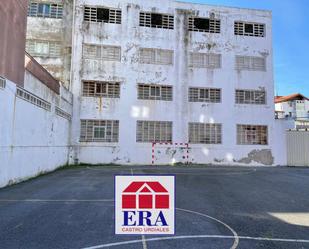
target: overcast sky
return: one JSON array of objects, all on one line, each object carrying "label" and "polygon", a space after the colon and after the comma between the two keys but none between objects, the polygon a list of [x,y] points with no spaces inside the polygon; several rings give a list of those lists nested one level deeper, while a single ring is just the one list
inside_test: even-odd
[{"label": "overcast sky", "polygon": [[271,10],[273,13],[273,33],[274,37],[273,44],[274,51],[275,87],[276,92],[280,95],[287,95],[293,93],[299,92],[309,97],[309,0],[180,0],[186,2],[202,3],[209,4],[229,6]]}]

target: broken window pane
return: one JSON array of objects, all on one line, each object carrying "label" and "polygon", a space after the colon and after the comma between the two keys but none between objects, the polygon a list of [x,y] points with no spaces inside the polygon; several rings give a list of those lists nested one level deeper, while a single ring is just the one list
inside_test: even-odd
[{"label": "broken window pane", "polygon": [[153,27],[162,26],[162,24],[163,18],[161,14],[157,14],[153,13],[151,15],[151,26]]},{"label": "broken window pane", "polygon": [[202,30],[208,30],[209,32],[210,23],[209,19],[207,19],[195,18],[194,20],[194,24],[195,28]]},{"label": "broken window pane", "polygon": [[97,22],[109,22],[109,9],[98,8],[97,11]]}]

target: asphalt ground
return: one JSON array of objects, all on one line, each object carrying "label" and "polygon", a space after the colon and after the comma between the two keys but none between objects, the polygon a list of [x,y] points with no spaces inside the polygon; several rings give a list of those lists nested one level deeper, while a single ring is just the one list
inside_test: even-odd
[{"label": "asphalt ground", "polygon": [[[165,167],[155,166],[133,167],[128,166],[119,167],[115,166],[89,167],[85,166],[60,170],[44,176],[0,190],[0,249],[7,249],[40,248],[44,249],[55,248],[97,248],[144,249],[175,248],[179,249],[210,248],[218,249],[233,248],[277,248],[292,249],[309,248],[309,168],[237,167],[203,167],[199,166],[181,167]],[[153,235],[141,236],[114,235],[114,175],[131,174],[176,174],[176,234],[172,236],[159,236]]]}]

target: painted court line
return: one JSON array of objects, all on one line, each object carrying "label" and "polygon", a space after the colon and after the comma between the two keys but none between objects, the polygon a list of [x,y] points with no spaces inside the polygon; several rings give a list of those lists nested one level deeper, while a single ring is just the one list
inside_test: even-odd
[{"label": "painted court line", "polygon": [[[171,240],[184,239],[205,238],[224,239],[235,239],[234,236],[213,235],[188,235],[186,236],[175,236],[171,237],[151,238],[146,239],[144,240],[148,242],[159,241]],[[247,240],[264,241],[281,242],[302,243],[309,243],[309,240],[293,239],[270,238],[254,237],[242,236],[238,236],[239,239]],[[142,240],[130,240],[132,241],[128,241],[97,245],[97,246],[82,248],[85,249],[97,249],[111,247],[125,245],[134,244],[142,242]]]}]

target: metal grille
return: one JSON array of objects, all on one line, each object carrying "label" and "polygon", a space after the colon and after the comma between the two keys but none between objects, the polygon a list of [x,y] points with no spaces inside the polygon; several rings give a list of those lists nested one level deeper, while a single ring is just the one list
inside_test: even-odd
[{"label": "metal grille", "polygon": [[221,89],[209,88],[195,88],[191,87],[193,88],[189,88],[189,102],[201,102],[220,103],[221,101]]},{"label": "metal grille", "polygon": [[83,96],[88,97],[97,97],[116,98],[120,98],[120,83],[118,82],[104,82],[88,81],[84,81],[83,84]]},{"label": "metal grille", "polygon": [[145,12],[140,12],[140,26],[145,27],[161,28],[166,29],[174,29],[174,16],[172,15],[160,14]]},{"label": "metal grille", "polygon": [[265,91],[257,90],[236,90],[235,93],[235,100],[236,104],[266,104],[266,93]]},{"label": "metal grille", "polygon": [[33,56],[41,56],[56,57],[60,57],[61,55],[61,43],[59,42],[50,41],[34,40],[27,40],[26,43],[26,51]]},{"label": "metal grille", "polygon": [[64,111],[58,107],[55,107],[55,111],[56,115],[57,115],[70,121],[71,121],[71,115],[68,113]]},{"label": "metal grille", "polygon": [[148,143],[157,142],[172,142],[172,122],[162,121],[137,121],[137,126],[136,141],[139,142],[150,142]]},{"label": "metal grille", "polygon": [[265,24],[254,23],[240,22],[235,22],[234,25],[234,34],[237,35],[247,36],[260,37],[265,37]]},{"label": "metal grille", "polygon": [[30,2],[29,6],[28,7],[28,16],[33,17],[38,17],[51,18],[62,19],[63,15],[63,5],[61,4],[48,3]]},{"label": "metal grille", "polygon": [[99,22],[108,23],[121,24],[121,17],[122,13],[120,9],[107,8],[103,8],[91,7],[85,6],[84,11],[84,21],[93,22]]},{"label": "metal grille", "polygon": [[201,53],[190,53],[189,60],[189,67],[204,68],[221,68],[221,54],[217,54]]},{"label": "metal grille", "polygon": [[17,88],[16,95],[17,97],[22,99],[30,103],[35,105],[48,111],[51,111],[51,103],[48,102],[29,92],[21,88]]},{"label": "metal grille", "polygon": [[156,85],[138,84],[138,99],[147,100],[155,100],[172,101],[173,99],[172,86],[164,86]]},{"label": "metal grille", "polygon": [[170,50],[159,49],[145,48],[140,48],[140,53],[139,51],[140,57],[140,62],[146,64],[153,64],[168,65],[172,65],[173,63],[174,51]]},{"label": "metal grille", "polygon": [[221,25],[221,20],[219,19],[200,18],[194,17],[189,17],[188,20],[188,27],[189,31],[203,32],[212,33],[220,33]]},{"label": "metal grille", "polygon": [[6,86],[6,79],[0,76],[0,89],[4,89]]},{"label": "metal grille", "polygon": [[81,128],[80,141],[83,142],[113,142],[117,143],[119,140],[119,121],[115,120],[81,120]]},{"label": "metal grille", "polygon": [[242,145],[267,145],[268,143],[268,128],[267,126],[255,125],[237,125],[237,144]]},{"label": "metal grille", "polygon": [[221,144],[222,142],[222,125],[220,124],[212,124],[206,123],[208,124],[202,123],[189,123],[189,143],[196,144]]},{"label": "metal grille", "polygon": [[262,57],[243,56],[236,56],[236,69],[239,70],[259,71],[266,71],[266,58]]},{"label": "metal grille", "polygon": [[115,46],[98,45],[84,44],[83,47],[83,58],[86,59],[92,59],[110,61],[120,61],[121,59],[121,47]]}]

